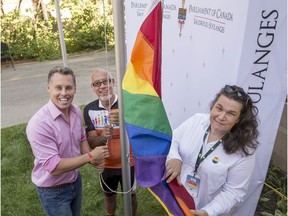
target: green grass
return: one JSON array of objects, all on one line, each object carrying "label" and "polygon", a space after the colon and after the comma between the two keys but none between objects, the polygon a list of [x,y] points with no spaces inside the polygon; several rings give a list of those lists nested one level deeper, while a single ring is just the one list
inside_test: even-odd
[{"label": "green grass", "polygon": [[[25,134],[26,124],[23,124],[1,129],[1,211],[1,215],[6,216],[45,216],[36,192],[35,187],[31,180],[31,171],[33,167],[34,158],[28,141]],[[106,215],[103,206],[103,195],[99,183],[99,176],[96,170],[88,164],[81,168],[82,181],[83,185],[82,198],[82,204],[81,215],[86,216],[96,216]],[[163,208],[147,189],[137,186],[138,206],[137,212],[139,216],[162,216],[167,215]],[[116,213],[119,216],[124,215],[124,211],[122,195],[118,194],[117,199],[118,205]]]},{"label": "green grass", "polygon": [[[36,192],[35,187],[31,181],[31,171],[33,167],[34,158],[25,132],[26,124],[18,125],[1,129],[1,215],[6,216],[45,216],[41,206]],[[287,198],[285,197],[287,192],[287,174],[282,172],[277,167],[270,165],[268,173],[262,193],[256,210],[255,215],[260,216],[271,216],[275,215],[284,216],[287,212]],[[81,215],[86,216],[99,216],[104,215],[103,201],[103,197],[99,182],[99,175],[93,167],[88,164],[81,168],[81,172],[83,185]],[[137,216],[163,216],[167,214],[159,203],[146,189],[139,186],[137,188],[138,203]],[[118,194],[117,199],[118,204],[116,214],[118,216],[124,215],[124,212],[122,195]],[[266,183],[278,191],[273,190],[267,187]]]}]

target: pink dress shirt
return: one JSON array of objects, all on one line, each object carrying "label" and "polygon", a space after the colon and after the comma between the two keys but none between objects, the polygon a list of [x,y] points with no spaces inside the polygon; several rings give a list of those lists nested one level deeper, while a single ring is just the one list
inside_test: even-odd
[{"label": "pink dress shirt", "polygon": [[29,141],[35,158],[34,163],[34,167],[32,171],[32,182],[39,187],[50,187],[72,182],[76,180],[79,174],[79,169],[74,170],[54,176],[51,175],[61,160],[61,158],[71,158],[80,156],[81,152],[80,149],[82,141],[86,141],[86,134],[83,126],[82,125],[82,114],[80,109],[72,104],[70,107],[70,124],[65,120],[64,115],[54,104],[51,100],[39,110],[34,115],[28,123],[26,130],[27,137]]}]

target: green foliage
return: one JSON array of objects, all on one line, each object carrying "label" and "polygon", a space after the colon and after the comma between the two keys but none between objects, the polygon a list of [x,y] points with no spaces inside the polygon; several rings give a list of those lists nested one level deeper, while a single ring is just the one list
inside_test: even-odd
[{"label": "green foliage", "polygon": [[[66,45],[68,50],[72,52],[76,52],[80,50],[100,49],[105,47],[105,25],[106,27],[106,37],[108,43],[114,40],[113,29],[111,15],[104,17],[102,1],[100,3],[90,2],[89,1],[85,2],[80,1],[76,6],[74,3],[68,2],[60,7],[70,8],[72,19],[66,19],[63,25],[65,26],[65,37],[67,37],[67,41]],[[112,10],[111,5],[106,4],[105,6],[106,10],[110,11]]]},{"label": "green foliage", "polygon": [[287,214],[287,196],[286,198],[287,190],[287,174],[280,170],[279,167],[270,164],[264,186],[262,190],[261,196],[259,200],[259,204],[257,208],[261,215],[266,216],[286,216]]},{"label": "green foliage", "polygon": [[42,20],[35,24],[30,17],[21,16],[16,10],[2,17],[2,30],[1,41],[5,41],[9,46],[11,50],[14,60],[35,59],[41,61],[49,59],[53,59],[61,57],[61,53],[60,49],[58,32],[53,31],[54,27],[52,27],[58,24],[52,19],[46,23]]},{"label": "green foliage", "polygon": [[[1,15],[2,27],[1,41],[7,42],[10,47],[14,60],[19,60],[34,59],[40,61],[55,59],[61,57],[61,49],[58,28],[56,19],[50,15],[47,21],[43,17],[45,16],[37,16],[31,13],[31,17],[22,15],[16,10],[15,10],[7,14]],[[105,15],[103,12],[103,1],[98,0],[75,1],[63,0],[61,3],[61,9],[69,9],[72,18],[62,18],[62,22],[66,48],[67,53],[71,54],[85,51],[102,49],[105,48],[105,36],[108,48],[114,46],[114,39],[112,15],[112,8],[111,4],[105,3]],[[55,9],[54,1],[52,1],[47,5],[48,14],[51,14]]]}]

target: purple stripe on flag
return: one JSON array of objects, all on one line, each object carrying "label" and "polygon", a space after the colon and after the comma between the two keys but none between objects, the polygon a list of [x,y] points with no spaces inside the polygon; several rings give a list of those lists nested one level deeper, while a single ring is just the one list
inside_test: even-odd
[{"label": "purple stripe on flag", "polygon": [[152,187],[159,183],[161,180],[165,170],[164,167],[165,167],[166,155],[160,156],[137,156],[133,155],[134,162],[135,168],[136,179],[138,184],[143,187]]},{"label": "purple stripe on flag", "polygon": [[162,202],[173,215],[178,216],[185,216],[182,211],[175,199],[168,186],[165,181],[162,181],[156,185],[152,187],[150,187],[151,191],[160,198]]}]

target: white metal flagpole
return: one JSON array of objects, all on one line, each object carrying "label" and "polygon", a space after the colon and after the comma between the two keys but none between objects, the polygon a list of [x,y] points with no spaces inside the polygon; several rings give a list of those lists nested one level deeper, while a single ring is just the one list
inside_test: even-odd
[{"label": "white metal flagpole", "polygon": [[[124,125],[125,125],[123,115],[122,90],[122,80],[124,76],[126,68],[126,47],[125,43],[124,10],[124,0],[113,0],[113,10],[114,32],[115,46],[116,68],[117,77],[118,95],[119,121],[120,125],[121,154],[122,166],[122,173],[123,191],[130,191],[131,186],[130,177],[129,155],[130,149],[129,144],[126,132]],[[123,194],[124,202],[124,216],[132,216],[131,192]]]},{"label": "white metal flagpole", "polygon": [[58,29],[60,40],[61,48],[63,63],[64,66],[67,66],[67,55],[65,42],[64,37],[62,22],[61,17],[59,2],[59,0],[55,0],[56,15],[57,17]]}]

